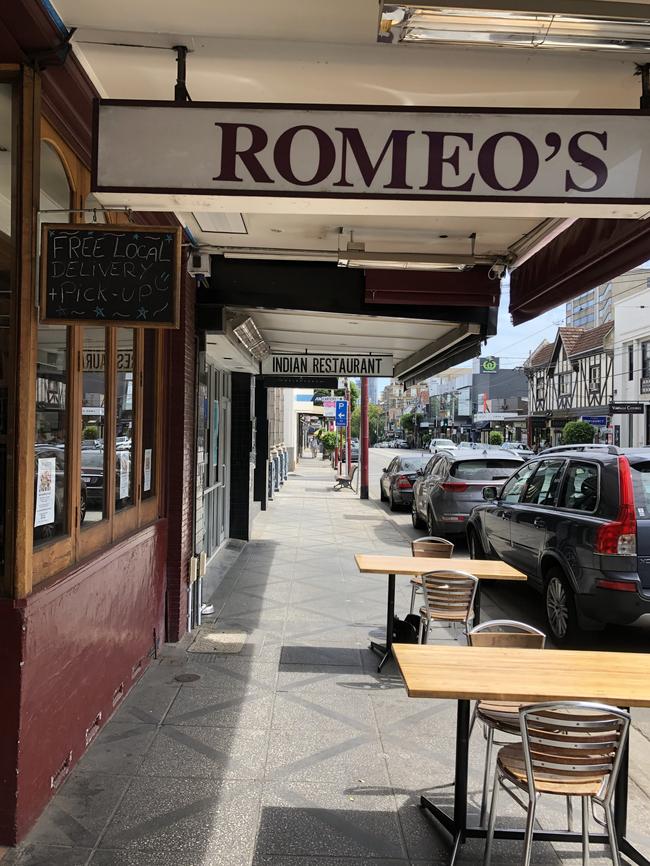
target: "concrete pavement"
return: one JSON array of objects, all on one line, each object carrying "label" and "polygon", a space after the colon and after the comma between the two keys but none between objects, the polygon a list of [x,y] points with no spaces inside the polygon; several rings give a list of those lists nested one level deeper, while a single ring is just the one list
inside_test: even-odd
[{"label": "concrete pavement", "polygon": [[[409,528],[373,500],[362,502],[350,491],[332,492],[333,474],[327,462],[304,459],[255,525],[255,534],[213,595],[216,630],[244,640],[239,653],[192,652],[192,637],[165,648],[95,740],[23,845],[7,854],[1,866],[371,866],[434,866],[448,862],[447,840],[417,807],[422,792],[445,804],[451,804],[455,723],[455,702],[409,700],[392,661],[377,675],[377,659],[368,649],[368,638],[383,636],[386,608],[386,578],[357,574],[353,552],[405,553]],[[650,725],[639,715],[632,740],[631,837],[649,857],[650,775]],[[580,862],[577,847],[536,844],[532,862],[552,866]],[[470,774],[470,814],[476,815],[480,792],[482,737],[472,739]],[[538,812],[543,826],[563,826],[563,805],[549,800]],[[520,843],[496,844],[494,865],[520,863]],[[398,579],[396,612],[407,613],[410,594],[408,579]],[[479,862],[483,846],[476,840],[463,846],[460,864]],[[503,814],[522,826],[522,811],[502,797]],[[491,592],[483,603],[484,618],[502,614]],[[453,642],[448,629],[436,628],[433,640]]]}]

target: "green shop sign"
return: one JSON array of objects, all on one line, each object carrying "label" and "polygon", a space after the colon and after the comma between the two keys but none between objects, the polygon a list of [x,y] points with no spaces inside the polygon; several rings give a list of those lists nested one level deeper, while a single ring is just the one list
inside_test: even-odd
[{"label": "green shop sign", "polygon": [[480,363],[480,373],[494,373],[498,372],[499,368],[499,358],[489,357],[483,357],[479,359]]}]

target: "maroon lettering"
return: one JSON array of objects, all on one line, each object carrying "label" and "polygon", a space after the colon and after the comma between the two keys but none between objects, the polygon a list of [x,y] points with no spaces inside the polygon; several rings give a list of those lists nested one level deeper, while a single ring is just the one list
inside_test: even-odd
[{"label": "maroon lettering", "polygon": [[[539,168],[539,158],[536,148],[530,139],[519,133],[506,131],[494,135],[486,140],[479,151],[478,160],[478,169],[483,181],[493,189],[503,191],[516,191],[526,188],[535,178]],[[496,176],[495,161],[497,148],[501,141],[509,137],[518,142],[522,152],[522,166],[520,178],[514,185],[508,187],[503,185]]]},{"label": "maroon lettering", "polygon": [[342,137],[341,176],[333,185],[350,187],[355,185],[347,179],[347,156],[349,147],[366,186],[370,187],[389,149],[392,149],[390,181],[382,186],[387,189],[411,189],[406,180],[407,147],[408,137],[413,134],[414,130],[393,130],[390,134],[374,165],[372,162],[358,128],[337,128]]},{"label": "maroon lettering", "polygon": [[474,171],[466,181],[454,186],[445,185],[443,181],[444,165],[450,165],[458,178],[460,171],[460,145],[454,146],[452,152],[445,156],[444,152],[447,138],[457,138],[466,143],[469,153],[473,148],[473,133],[440,132],[424,131],[423,133],[429,140],[428,172],[427,183],[419,189],[432,190],[471,191],[475,176]]},{"label": "maroon lettering", "polygon": [[[336,153],[334,144],[328,135],[322,130],[317,127],[308,125],[300,125],[289,128],[279,136],[274,149],[274,163],[279,173],[285,180],[300,186],[310,186],[321,182],[330,174],[334,166],[336,158]],[[314,134],[318,147],[318,163],[312,178],[302,180],[297,177],[292,167],[291,160],[292,146],[296,135],[302,131]]]},{"label": "maroon lettering", "polygon": [[565,172],[565,191],[573,190],[581,192],[592,192],[598,190],[608,181],[608,171],[606,163],[598,157],[582,148],[580,141],[583,136],[591,136],[599,142],[603,151],[607,151],[607,132],[600,133],[585,131],[581,131],[572,136],[568,145],[568,152],[570,157],[574,162],[593,173],[594,180],[591,186],[580,186],[574,180],[569,170]]},{"label": "maroon lettering", "polygon": [[[220,174],[212,179],[216,181],[243,181],[236,173],[236,163],[238,156],[254,181],[260,183],[270,183],[274,182],[265,171],[256,155],[265,148],[268,142],[267,133],[259,126],[251,124],[229,123],[215,123],[222,131],[221,158],[221,167]],[[252,136],[248,147],[238,148],[238,133],[241,128],[249,131]]]}]

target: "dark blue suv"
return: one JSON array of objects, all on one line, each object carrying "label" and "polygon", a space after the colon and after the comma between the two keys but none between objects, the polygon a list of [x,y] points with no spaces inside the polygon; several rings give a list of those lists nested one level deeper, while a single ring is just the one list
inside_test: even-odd
[{"label": "dark blue suv", "polygon": [[497,557],[526,573],[532,586],[543,594],[548,628],[556,643],[567,644],[574,640],[580,629],[596,629],[608,624],[633,624],[650,612],[650,448],[622,449],[612,446],[591,449],[566,446],[541,454],[527,462],[500,487],[485,487],[484,502],[474,508],[467,525],[468,547],[473,558]]}]

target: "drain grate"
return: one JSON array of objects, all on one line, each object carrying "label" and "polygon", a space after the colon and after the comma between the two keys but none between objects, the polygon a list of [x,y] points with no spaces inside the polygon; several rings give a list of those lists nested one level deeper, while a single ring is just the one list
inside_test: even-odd
[{"label": "drain grate", "polygon": [[196,636],[188,649],[190,653],[212,653],[235,654],[241,651],[245,643],[247,635],[243,630],[229,630],[213,625],[201,625],[197,631]]}]

